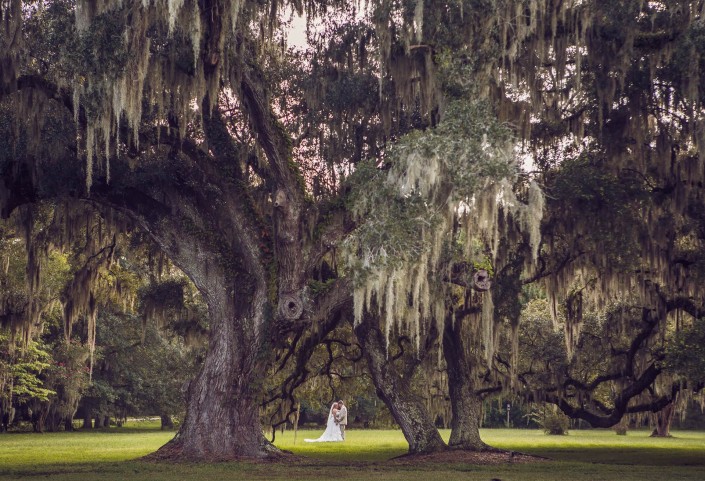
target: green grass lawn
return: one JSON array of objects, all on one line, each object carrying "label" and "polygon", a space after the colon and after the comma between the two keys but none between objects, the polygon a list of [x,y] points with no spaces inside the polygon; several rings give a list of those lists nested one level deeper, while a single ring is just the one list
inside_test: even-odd
[{"label": "green grass lawn", "polygon": [[273,463],[220,463],[211,465],[148,463],[137,459],[155,450],[171,438],[173,433],[159,431],[157,426],[145,424],[132,424],[125,427],[96,432],[29,434],[0,434],[0,479],[40,480],[45,479],[81,481],[96,480],[282,480],[337,480],[486,481],[495,478],[505,481],[626,481],[705,480],[705,432],[675,432],[672,439],[650,439],[646,431],[631,432],[626,436],[618,436],[608,430],[571,431],[570,435],[561,437],[549,436],[534,430],[483,430],[483,439],[493,446],[548,457],[551,461],[528,464],[512,464],[496,466],[478,466],[464,463],[403,465],[385,462],[390,458],[406,453],[407,446],[400,431],[388,430],[349,430],[346,443],[304,443],[303,438],[319,436],[319,431],[299,431],[295,441],[293,432],[278,433],[275,444],[302,456],[304,460],[295,464]]}]

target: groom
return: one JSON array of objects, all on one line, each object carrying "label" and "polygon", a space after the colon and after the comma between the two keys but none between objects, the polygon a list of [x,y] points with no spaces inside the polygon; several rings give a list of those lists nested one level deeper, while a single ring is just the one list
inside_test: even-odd
[{"label": "groom", "polygon": [[345,405],[343,400],[339,400],[338,403],[339,407],[338,411],[336,415],[336,422],[339,426],[343,440],[345,440],[345,430],[347,423],[347,409]]}]

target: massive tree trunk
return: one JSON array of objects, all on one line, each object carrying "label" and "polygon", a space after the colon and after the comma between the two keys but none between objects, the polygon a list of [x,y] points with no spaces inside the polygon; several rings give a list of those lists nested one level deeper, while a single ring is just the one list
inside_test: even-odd
[{"label": "massive tree trunk", "polygon": [[[215,158],[205,157],[194,150],[189,160],[172,167],[183,178],[204,179],[203,184],[154,186],[145,202],[146,210],[134,204],[141,201],[134,195],[120,197],[123,209],[145,228],[169,257],[195,284],[209,308],[209,344],[203,367],[188,387],[186,416],[175,438],[157,453],[157,457],[200,460],[226,460],[244,457],[264,457],[280,452],[264,439],[258,409],[263,394],[262,375],[271,359],[272,350],[269,345],[281,314],[273,308],[272,288],[283,275],[279,271],[274,278],[270,267],[273,263],[271,241],[266,226],[258,223],[248,197],[241,189],[239,179],[225,177],[219,162],[227,164],[234,154],[228,150],[225,134],[223,123],[217,119],[206,119],[206,129]],[[290,319],[298,319],[304,310],[298,303]],[[292,303],[301,302],[301,295],[295,295]]]},{"label": "massive tree trunk", "polygon": [[263,351],[262,341],[255,326],[263,323],[264,309],[255,308],[256,302],[248,297],[240,299],[209,299],[211,328],[208,353],[201,371],[189,386],[187,412],[186,417],[176,437],[162,449],[163,454],[173,454],[188,459],[211,460],[225,460],[240,457],[261,457],[278,451],[264,438],[259,417],[259,404],[261,392],[261,377],[266,365],[267,357]]},{"label": "massive tree trunk", "polygon": [[355,329],[356,334],[361,345],[378,395],[389,409],[394,419],[400,427],[409,445],[409,453],[414,454],[440,451],[447,448],[422,401],[412,390],[410,384],[410,376],[403,376],[399,371],[392,360],[387,357],[385,338],[381,331],[375,324],[375,320],[367,314]]},{"label": "massive tree trunk", "polygon": [[[180,197],[169,203],[185,213],[199,212],[201,218],[192,217],[191,229],[187,230],[171,216],[157,220],[144,216],[135,216],[177,266],[191,278],[206,301],[209,311],[209,344],[203,367],[188,387],[186,416],[175,438],[156,453],[157,458],[204,460],[230,460],[242,457],[263,457],[279,451],[264,439],[259,418],[259,405],[262,393],[261,378],[269,360],[270,320],[265,317],[271,310],[267,293],[268,281],[259,247],[252,239],[251,227],[236,212],[208,211],[205,199]],[[229,221],[234,237],[226,240],[214,224]]]},{"label": "massive tree trunk", "polygon": [[447,367],[449,391],[452,412],[451,431],[449,442],[449,447],[477,451],[484,451],[492,449],[481,440],[479,431],[482,412],[482,398],[476,392],[472,366],[463,341],[463,320],[460,316],[454,320],[451,315],[447,315],[445,321],[443,336],[443,349]]}]

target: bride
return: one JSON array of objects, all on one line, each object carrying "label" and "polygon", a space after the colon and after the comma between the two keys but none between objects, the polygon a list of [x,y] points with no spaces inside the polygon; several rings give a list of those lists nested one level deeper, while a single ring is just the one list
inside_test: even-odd
[{"label": "bride", "polygon": [[336,418],[339,408],[338,403],[334,402],[331,407],[328,418],[326,428],[322,435],[316,439],[304,439],[305,442],[332,442],[343,441],[340,426],[336,422]]}]

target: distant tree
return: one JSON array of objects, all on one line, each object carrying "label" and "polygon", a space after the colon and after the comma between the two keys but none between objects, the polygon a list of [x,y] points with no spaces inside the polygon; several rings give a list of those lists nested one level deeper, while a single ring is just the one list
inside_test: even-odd
[{"label": "distant tree", "polygon": [[[57,393],[47,388],[39,376],[50,367],[50,356],[37,342],[31,341],[25,346],[5,335],[0,334],[0,416],[0,431],[6,431],[13,420],[16,409],[32,407],[39,403],[46,402]],[[41,432],[43,428],[43,419],[36,417],[34,427],[35,431]]]},{"label": "distant tree", "polygon": [[84,399],[84,409],[91,409],[95,412],[108,414],[121,424],[127,416],[157,415],[162,419],[162,428],[173,428],[173,417],[183,418],[184,406],[184,389],[197,370],[199,356],[194,351],[198,346],[189,349],[181,338],[160,329],[151,321],[144,328],[139,318],[106,312],[99,325],[98,340],[101,350],[101,356],[94,371],[94,381],[110,387],[110,393],[104,393],[91,399]]}]

